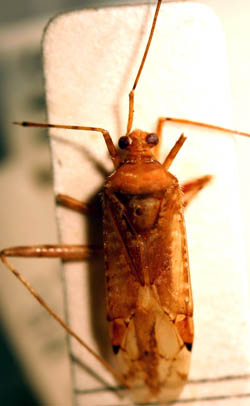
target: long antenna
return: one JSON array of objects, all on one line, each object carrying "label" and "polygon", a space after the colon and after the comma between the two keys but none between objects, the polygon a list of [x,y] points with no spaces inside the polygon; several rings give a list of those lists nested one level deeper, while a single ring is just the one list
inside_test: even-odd
[{"label": "long antenna", "polygon": [[129,113],[127,127],[127,131],[126,136],[130,133],[132,127],[134,114],[134,93],[142,71],[144,66],[145,62],[151,43],[155,28],[162,0],[158,0],[155,12],[151,29],[146,47],[143,56],[135,81],[133,85],[132,89],[129,94]]}]

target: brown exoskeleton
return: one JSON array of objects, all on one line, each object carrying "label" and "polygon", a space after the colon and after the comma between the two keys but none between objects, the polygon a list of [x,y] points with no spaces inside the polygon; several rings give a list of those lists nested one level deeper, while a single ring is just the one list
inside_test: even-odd
[{"label": "brown exoskeleton", "polygon": [[[192,301],[186,244],[185,228],[183,218],[183,197],[176,178],[167,171],[185,139],[181,137],[167,157],[162,165],[157,161],[151,151],[161,137],[162,126],[167,119],[160,119],[156,135],[139,130],[132,130],[133,114],[133,93],[140,76],[152,35],[151,36],[130,97],[130,112],[126,137],[120,140],[120,147],[128,153],[122,162],[107,131],[101,128],[57,125],[43,125],[47,127],[67,128],[98,131],[103,134],[116,171],[105,183],[104,194],[104,244],[106,264],[107,294],[107,311],[111,329],[111,340],[121,366],[122,377],[114,373],[122,383],[134,389],[136,399],[144,401],[159,399],[167,400],[176,398],[187,378],[190,354],[193,337],[192,314]],[[1,254],[2,261],[7,264],[7,256],[16,255],[33,256],[55,256],[67,259],[85,259],[100,251],[100,247],[72,246],[46,246],[3,250]],[[71,208],[77,208],[85,212],[90,211],[89,207],[73,199],[60,195],[58,200]],[[184,189],[194,193],[209,181],[209,176],[185,185]],[[68,327],[67,331],[85,345]],[[35,293],[36,298],[44,304],[43,300]],[[21,276],[9,265],[17,277]],[[157,13],[162,2],[158,1]],[[33,123],[22,123],[29,126]],[[152,33],[156,20],[155,16]]]}]

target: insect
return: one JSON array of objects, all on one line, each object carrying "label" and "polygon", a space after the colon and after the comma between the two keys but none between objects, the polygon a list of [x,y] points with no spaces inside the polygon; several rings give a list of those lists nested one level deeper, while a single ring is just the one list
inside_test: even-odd
[{"label": "insect", "polygon": [[[174,386],[177,386],[173,392],[177,392],[181,389],[187,374],[187,365],[189,361],[190,349],[192,341],[192,324],[191,319],[192,315],[191,296],[189,285],[185,285],[189,280],[187,269],[185,269],[182,278],[186,279],[185,284],[178,284],[178,289],[184,289],[185,294],[180,295],[182,299],[182,312],[178,313],[181,318],[171,314],[169,310],[164,311],[158,309],[156,301],[155,292],[153,294],[152,282],[148,280],[150,274],[140,274],[140,270],[147,269],[147,267],[142,267],[140,261],[144,260],[152,264],[154,259],[152,253],[150,258],[141,254],[145,247],[146,235],[152,228],[152,222],[155,223],[155,219],[151,220],[151,224],[147,227],[142,229],[145,218],[144,211],[147,211],[147,221],[152,214],[148,208],[154,209],[157,217],[160,215],[159,207],[165,204],[163,195],[157,194],[161,191],[144,190],[143,193],[137,190],[135,185],[127,183],[126,197],[123,188],[125,183],[126,173],[126,166],[121,166],[121,171],[117,170],[116,175],[107,182],[105,196],[105,207],[107,215],[110,217],[110,223],[114,222],[116,228],[118,228],[118,236],[122,236],[122,241],[119,246],[119,251],[125,250],[126,246],[129,254],[122,254],[126,259],[126,264],[130,264],[130,266],[138,276],[135,282],[137,292],[134,297],[139,298],[139,284],[142,296],[151,302],[145,304],[145,310],[148,314],[148,326],[142,322],[144,315],[138,311],[135,316],[134,309],[131,314],[123,317],[111,317],[112,321],[112,340],[115,350],[121,359],[122,351],[128,353],[131,349],[123,344],[123,340],[128,340],[130,345],[130,337],[134,337],[136,329],[140,329],[140,334],[144,329],[146,337],[151,339],[152,343],[144,340],[145,349],[142,344],[140,351],[144,352],[141,358],[141,365],[132,365],[133,362],[125,357],[121,362],[126,363],[124,372],[126,379],[125,383],[134,384],[140,386],[144,380],[150,394],[142,395],[150,399],[159,398],[158,394],[167,386],[164,379],[160,383],[158,368],[156,364],[156,350],[159,358],[159,347],[152,341],[156,341],[154,335],[149,333],[161,318],[164,320],[161,324],[173,339],[174,351],[181,353],[179,361],[173,360],[173,352],[168,358],[177,363],[182,363],[180,367],[183,374],[179,385],[175,382]],[[167,188],[164,184],[165,171],[161,176],[162,171],[157,172],[157,167],[148,149],[148,145],[153,146],[156,142],[155,136],[149,137],[148,141],[144,141],[149,136],[142,132],[135,132],[129,138],[133,139],[130,146],[128,138],[122,139],[120,145],[125,151],[127,144],[128,150],[132,149],[129,158],[129,165],[136,166],[140,171],[140,175],[138,179],[139,189],[145,175],[144,167],[149,167],[152,163],[152,168],[159,178],[155,184],[153,181],[153,187],[161,185],[164,192]],[[114,252],[108,249],[116,244],[111,238],[114,233],[114,228],[109,229],[111,224],[106,224],[106,229],[110,231],[105,233],[107,252],[106,260],[108,265],[112,263]],[[106,131],[100,131],[106,136],[109,147],[110,154],[113,159],[115,168],[120,167],[120,161],[109,139]],[[86,254],[80,246],[77,255],[76,247],[72,247],[72,257],[82,257]],[[149,238],[158,238],[157,247],[162,240],[162,234],[165,238],[169,238],[163,234],[158,232],[157,227],[153,230],[157,233]],[[80,208],[83,206],[78,202],[73,202],[66,198],[61,197],[61,201],[70,206],[76,205]],[[176,213],[180,218],[180,223],[183,227],[182,213],[173,207],[171,214]],[[114,306],[112,297],[108,299],[108,306],[109,314]],[[168,387],[168,395],[163,394],[164,399],[176,397],[176,393],[172,394]],[[128,134],[130,134],[131,120],[133,107],[131,102],[130,111],[130,116],[128,128]],[[165,170],[174,158],[171,153],[165,163]],[[176,146],[173,152],[177,152],[184,140],[182,136]],[[181,235],[183,247],[185,246],[185,233],[183,228],[179,235]],[[155,308],[155,319],[150,318],[150,311],[153,305]],[[5,262],[5,256],[10,255],[11,251],[5,250],[1,255]],[[134,355],[133,351],[139,351],[135,342],[132,349],[132,359]],[[180,261],[184,267],[186,267],[186,260],[182,255]],[[123,232],[125,227],[129,235],[125,241],[123,235],[127,234]],[[133,157],[133,148],[138,148],[137,154]],[[180,193],[178,187],[173,182],[172,189],[176,186],[177,194]],[[139,156],[143,157],[141,160],[141,166],[137,161]],[[171,230],[167,230],[166,235],[171,236]],[[44,246],[44,252],[48,255],[48,250]],[[173,368],[177,372],[178,370],[176,363]],[[119,186],[119,172],[122,180]],[[128,178],[132,172],[127,172]],[[112,284],[110,281],[110,288],[112,291]],[[198,181],[198,188],[201,184]],[[145,370],[145,377],[142,376]],[[174,180],[170,175],[170,180]],[[165,371],[169,367],[165,366]],[[137,370],[139,371],[136,379]],[[149,200],[146,200],[145,194]],[[147,181],[147,177],[143,180]],[[176,250],[176,254],[180,251]],[[160,260],[164,261],[164,257]],[[131,273],[131,277],[135,276]],[[125,310],[127,311],[125,302]],[[138,335],[138,339],[142,340]],[[140,144],[140,137],[142,140]]]}]

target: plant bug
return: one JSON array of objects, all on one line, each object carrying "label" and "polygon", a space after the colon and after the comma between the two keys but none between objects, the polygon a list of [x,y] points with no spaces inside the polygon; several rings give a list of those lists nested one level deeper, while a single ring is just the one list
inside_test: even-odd
[{"label": "plant bug", "polygon": [[[67,170],[66,168],[66,171],[63,164],[63,160],[59,158],[60,153],[57,152],[58,155],[56,156],[58,157],[57,162],[58,166],[62,165],[61,166],[66,172]],[[81,138],[83,139],[82,140],[81,142],[84,146],[85,142],[89,143],[89,141],[84,141],[87,140],[87,136],[85,136]],[[61,143],[62,145],[62,139],[64,139],[64,143],[65,141],[66,143],[68,138],[66,134],[65,138],[62,137],[60,141],[59,140],[59,144]],[[86,177],[85,175],[84,182],[84,183],[88,183],[90,181]],[[97,141],[97,137],[92,135],[90,136],[93,138],[94,138],[96,143],[100,141]],[[60,136],[55,135],[54,135],[55,139]],[[75,271],[73,269],[73,273],[74,272],[77,272],[75,268]],[[55,119],[53,122],[59,121]],[[71,240],[70,243],[75,242]],[[72,140],[74,137],[75,136],[72,136]],[[88,152],[91,153],[91,150]],[[86,170],[85,168],[85,172],[86,174]],[[71,317],[75,317],[73,316],[71,315]],[[78,390],[80,393],[79,389],[78,387]],[[69,193],[68,190],[67,193]],[[83,394],[82,392],[81,396]],[[217,142],[216,140],[215,143]],[[52,121],[51,119],[50,121]],[[217,138],[216,136],[215,138]],[[66,173],[65,175],[67,175]],[[92,182],[91,180],[90,182]],[[73,266],[75,267],[75,265]],[[70,272],[72,273],[72,271]],[[158,114],[159,116],[159,113]],[[200,135],[199,136],[200,138]],[[84,332],[85,334],[85,331]],[[92,382],[91,383],[92,385]]]}]

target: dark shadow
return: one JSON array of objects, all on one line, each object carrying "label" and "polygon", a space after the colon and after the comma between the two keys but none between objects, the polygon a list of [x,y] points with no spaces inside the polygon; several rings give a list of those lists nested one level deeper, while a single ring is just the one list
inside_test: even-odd
[{"label": "dark shadow", "polygon": [[[81,150],[82,151],[83,159],[84,160],[91,162],[95,169],[101,174],[102,174],[104,179],[110,174],[107,170],[97,158],[86,149],[84,147],[81,143],[78,143],[75,139],[73,140],[69,137],[67,140],[64,136],[62,139],[62,135],[51,135],[51,139],[54,140],[59,143],[64,144],[68,146],[69,145],[72,149],[76,149],[77,151]],[[99,137],[102,137],[101,133]],[[107,154],[108,156],[108,151]]]},{"label": "dark shadow", "polygon": [[[89,263],[89,290],[91,293],[91,312],[92,330],[100,352],[99,353],[108,363],[113,364],[113,358],[114,358],[109,337],[108,326],[106,318],[105,295],[105,274],[104,259],[101,255],[93,259]],[[89,243],[103,246],[102,208],[101,207],[102,190],[98,190],[96,194],[90,199],[90,202],[99,208],[99,215],[88,216],[87,222]]]},{"label": "dark shadow", "polygon": [[0,405],[9,406],[38,406],[42,404],[28,382],[28,380],[25,375],[16,357],[14,352],[9,343],[8,337],[4,328],[0,323],[0,383]]}]

